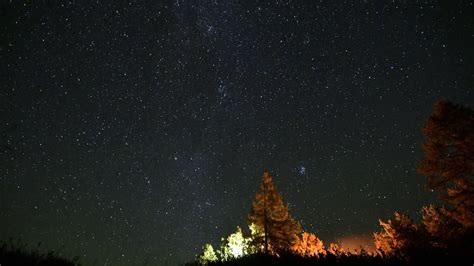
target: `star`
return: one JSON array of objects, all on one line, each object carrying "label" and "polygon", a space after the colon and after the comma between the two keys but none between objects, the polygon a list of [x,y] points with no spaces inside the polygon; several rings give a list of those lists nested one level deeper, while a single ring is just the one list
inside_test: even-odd
[{"label": "star", "polygon": [[302,165],[301,165],[297,167],[297,170],[299,174],[303,176],[304,175],[306,174],[306,167]]},{"label": "star", "polygon": [[[217,241],[238,225],[244,228],[251,202],[264,169],[268,169],[286,201],[295,207],[294,218],[312,225],[312,229],[327,243],[347,233],[349,227],[369,235],[378,230],[377,220],[399,209],[415,214],[424,203],[434,201],[436,193],[422,190],[426,180],[414,170],[423,153],[421,129],[435,100],[442,97],[471,107],[474,100],[471,81],[473,65],[471,43],[472,6],[468,0],[450,6],[448,11],[443,4],[418,2],[348,5],[338,1],[305,4],[294,1],[270,1],[256,4],[227,1],[145,1],[138,5],[130,1],[95,1],[90,7],[73,1],[44,4],[40,1],[12,1],[2,6],[2,35],[6,45],[2,46],[2,89],[0,93],[0,160],[0,195],[5,219],[0,219],[0,235],[24,240],[26,244],[42,243],[53,249],[67,248],[67,254],[86,255],[82,264],[132,265],[154,255],[157,265],[182,264],[193,259],[204,243]],[[358,215],[357,225],[349,215]]]}]

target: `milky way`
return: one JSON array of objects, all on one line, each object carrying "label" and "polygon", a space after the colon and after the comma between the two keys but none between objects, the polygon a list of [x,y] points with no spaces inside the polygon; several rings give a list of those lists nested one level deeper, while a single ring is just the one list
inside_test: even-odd
[{"label": "milky way", "polygon": [[2,163],[0,169],[1,204],[0,239],[15,238],[34,245],[39,242],[47,249],[61,249],[64,255],[80,255],[86,264],[126,265],[143,263],[174,264],[191,260],[205,242],[216,243],[239,225],[244,228],[252,199],[264,170],[269,169],[293,216],[301,222],[304,230],[314,232],[325,242],[360,234],[366,236],[379,229],[377,221],[399,210],[416,217],[421,206],[436,201],[434,194],[422,189],[426,179],[415,172],[422,155],[423,136],[420,129],[431,111],[433,101],[442,98],[473,107],[473,7],[470,1],[444,5],[432,2],[406,1],[402,4],[382,1],[335,1],[304,3],[297,1],[276,1],[247,3],[232,1],[113,1],[76,1],[58,4],[53,1],[4,1],[0,5],[0,37],[1,83],[0,101]]}]

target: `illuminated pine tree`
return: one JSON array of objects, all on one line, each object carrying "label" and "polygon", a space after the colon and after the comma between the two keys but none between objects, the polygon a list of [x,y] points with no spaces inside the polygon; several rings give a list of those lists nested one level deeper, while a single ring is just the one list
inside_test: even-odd
[{"label": "illuminated pine tree", "polygon": [[202,251],[201,255],[198,256],[198,260],[201,266],[202,265],[206,265],[211,262],[215,262],[218,261],[218,258],[215,251],[214,250],[213,246],[210,244],[205,244]]},{"label": "illuminated pine tree", "polygon": [[248,223],[259,228],[258,233],[252,234],[252,244],[260,250],[262,250],[266,253],[270,252],[275,253],[282,251],[286,251],[290,250],[294,242],[298,239],[298,235],[301,230],[301,225],[291,217],[288,211],[288,205],[284,203],[281,195],[276,190],[271,177],[268,172],[264,172],[258,193],[256,193],[248,219]]}]

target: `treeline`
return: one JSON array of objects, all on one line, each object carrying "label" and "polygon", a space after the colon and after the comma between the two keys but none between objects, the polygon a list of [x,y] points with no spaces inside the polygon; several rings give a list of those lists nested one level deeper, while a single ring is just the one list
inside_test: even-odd
[{"label": "treeline", "polygon": [[275,188],[271,177],[266,170],[263,175],[259,190],[255,195],[247,221],[250,233],[246,235],[239,226],[233,234],[221,239],[220,249],[216,249],[210,244],[204,245],[203,251],[192,264],[211,265],[312,265],[316,263],[320,265],[404,265],[449,262],[468,262],[470,266],[474,260],[474,110],[445,101],[439,101],[435,103],[433,111],[423,129],[425,140],[423,147],[425,156],[418,168],[418,172],[428,177],[427,188],[438,192],[443,202],[443,206],[426,205],[421,209],[422,217],[416,224],[408,215],[397,212],[387,221],[380,220],[381,231],[373,233],[376,250],[368,252],[362,249],[357,251],[347,252],[333,242],[326,246],[314,233],[302,231],[301,224],[290,215],[287,205]]},{"label": "treeline", "polygon": [[8,242],[0,241],[0,265],[10,266],[14,265],[19,266],[77,266],[81,265],[79,262],[79,257],[75,257],[71,259],[62,257],[61,255],[51,251],[45,253],[40,250],[41,244],[39,244],[35,247],[30,248],[27,244],[22,243],[21,240],[14,241],[11,238]]},{"label": "treeline", "polygon": [[[372,266],[393,266],[424,265],[451,265],[454,263],[459,263],[455,265],[472,265],[471,260],[464,258],[440,257],[442,256],[431,257],[427,256],[422,259],[413,259],[409,260],[398,257],[387,257],[379,255],[360,254],[346,253],[339,255],[328,254],[320,257],[302,256],[289,252],[277,256],[260,253],[251,254],[236,258],[221,261],[221,260],[205,263],[209,266],[219,266],[223,265],[227,266],[238,265],[242,266],[249,265],[284,265],[315,266],[350,265],[355,266],[359,265]],[[187,264],[188,266],[199,265],[204,265],[197,261],[195,261]],[[464,264],[461,262],[467,262]]]}]

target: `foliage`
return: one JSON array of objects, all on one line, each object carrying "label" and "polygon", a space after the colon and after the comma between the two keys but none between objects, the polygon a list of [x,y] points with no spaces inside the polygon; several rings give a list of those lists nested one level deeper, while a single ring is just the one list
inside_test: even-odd
[{"label": "foliage", "polygon": [[251,240],[249,237],[245,237],[241,229],[238,225],[236,232],[232,234],[227,237],[222,239],[221,249],[220,249],[219,253],[222,260],[227,260],[237,258],[251,253],[252,251],[251,247],[249,247]]},{"label": "foliage", "polygon": [[[282,252],[278,256],[261,253],[252,254],[237,258],[224,261],[209,262],[208,266],[214,266],[223,265],[230,266],[237,265],[241,266],[248,265],[275,265],[324,266],[339,265],[337,266],[347,265],[356,266],[354,265],[375,266],[389,266],[438,265],[451,265],[454,263],[457,265],[472,265],[472,258],[456,257],[457,258],[435,255],[431,256],[427,255],[422,258],[422,260],[410,261],[400,257],[390,256],[373,255],[365,253],[356,254],[352,253],[343,253],[339,255],[335,255],[328,253],[324,256],[304,257],[297,254],[286,252]],[[189,265],[199,265],[195,262],[186,264]]]},{"label": "foliage", "polygon": [[334,243],[330,243],[329,248],[327,250],[328,253],[334,256],[340,256],[344,254],[345,254],[345,252],[338,244]]},{"label": "foliage", "polygon": [[379,220],[381,231],[373,234],[377,253],[368,253],[363,250],[353,253],[345,251],[334,242],[326,248],[322,241],[314,234],[305,232],[299,237],[301,225],[290,216],[287,205],[277,191],[268,172],[263,175],[259,191],[256,193],[248,219],[249,228],[251,233],[249,237],[245,237],[239,226],[236,232],[224,239],[220,250],[221,260],[213,259],[208,265],[412,265],[445,264],[464,261],[472,263],[474,257],[474,111],[446,101],[439,101],[434,105],[434,109],[423,130],[426,140],[424,146],[425,157],[418,167],[418,171],[428,177],[428,188],[440,192],[446,206],[439,207],[432,205],[424,206],[421,211],[421,221],[417,224],[407,215],[395,212],[394,216],[386,221]]},{"label": "foliage", "polygon": [[459,222],[463,227],[470,228],[474,227],[474,184],[473,180],[474,174],[474,111],[468,108],[445,101],[438,101],[435,105],[432,113],[423,129],[426,141],[423,146],[425,157],[418,167],[418,172],[428,177],[428,184],[429,188],[439,190],[442,194],[444,200],[452,206],[451,217]]},{"label": "foliage", "polygon": [[277,192],[270,175],[266,171],[262,178],[260,189],[256,194],[252,206],[251,211],[248,218],[249,224],[254,224],[263,229],[257,234],[252,234],[252,243],[255,247],[259,247],[263,246],[263,251],[266,253],[270,252],[276,254],[282,251],[286,251],[290,250],[295,240],[296,241],[301,230],[301,225],[291,217],[288,211],[288,205],[284,203],[281,195]]},{"label": "foliage", "polygon": [[423,130],[427,141],[424,145],[425,158],[417,170],[428,177],[428,187],[440,191],[443,200],[451,207],[437,207],[430,205],[422,208],[422,218],[420,224],[414,224],[408,216],[396,213],[394,218],[387,222],[379,221],[383,231],[374,234],[376,247],[380,253],[392,256],[403,256],[412,260],[422,256],[433,255],[449,257],[473,257],[474,251],[474,184],[472,180],[474,173],[474,111],[445,101],[440,101],[435,104],[434,109]]},{"label": "foliage", "polygon": [[[253,254],[259,251],[256,247],[252,245],[252,238],[249,236],[245,236],[241,228],[238,225],[235,232],[226,237],[221,238],[221,244],[220,249],[216,251],[211,244],[207,244],[203,246],[203,251],[198,257],[199,263],[205,265],[210,262],[217,261],[225,261],[235,259],[246,255]],[[260,234],[259,232],[261,231],[258,226],[252,224],[248,227],[253,235]]]},{"label": "foliage", "polygon": [[198,260],[201,265],[206,265],[211,262],[214,262],[218,260],[218,258],[215,251],[214,250],[213,246],[210,244],[205,244],[203,248],[202,254],[198,256]]},{"label": "foliage", "polygon": [[413,265],[399,258],[387,258],[379,256],[373,256],[365,254],[364,255],[344,254],[338,256],[330,254],[324,255],[326,256],[304,257],[294,253],[282,252],[279,256],[269,255],[271,254],[258,253],[245,256],[239,258],[226,261],[217,261],[209,264],[209,266],[226,265],[228,266],[235,265],[243,266],[241,265],[313,265],[317,266],[332,265],[361,265],[368,266],[375,265],[379,266],[388,265],[398,266],[409,265]]},{"label": "foliage", "polygon": [[326,255],[326,250],[324,246],[322,241],[314,234],[312,233],[304,232],[301,238],[298,238],[295,242],[292,247],[293,252],[301,256],[316,257],[322,256]]},{"label": "foliage", "polygon": [[382,228],[382,232],[374,233],[375,245],[381,255],[400,255],[405,257],[407,256],[406,251],[411,250],[420,238],[420,230],[418,225],[413,223],[413,221],[406,215],[395,212],[394,219],[389,219],[386,223],[379,219],[379,222]]},{"label": "foliage", "polygon": [[259,252],[263,250],[264,250],[264,244],[260,241],[255,241],[255,238],[259,240],[264,239],[264,231],[262,227],[254,223],[250,223],[248,226],[250,231],[250,240],[248,244],[248,253],[251,254]]},{"label": "foliage", "polygon": [[421,223],[425,230],[427,235],[430,236],[430,244],[434,247],[442,249],[446,249],[452,246],[448,243],[455,239],[459,239],[462,235],[464,231],[461,224],[457,220],[453,219],[451,211],[444,207],[438,208],[433,205],[424,206],[422,210],[422,219]]}]

